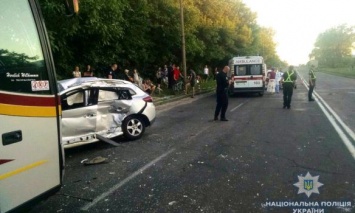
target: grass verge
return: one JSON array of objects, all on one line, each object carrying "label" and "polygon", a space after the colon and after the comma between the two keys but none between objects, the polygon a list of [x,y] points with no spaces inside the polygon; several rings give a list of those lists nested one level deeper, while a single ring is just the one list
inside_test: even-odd
[{"label": "grass verge", "polygon": [[334,75],[339,76],[350,78],[355,78],[355,67],[354,69],[350,68],[319,68],[318,70],[319,72],[323,72],[325,73]]}]

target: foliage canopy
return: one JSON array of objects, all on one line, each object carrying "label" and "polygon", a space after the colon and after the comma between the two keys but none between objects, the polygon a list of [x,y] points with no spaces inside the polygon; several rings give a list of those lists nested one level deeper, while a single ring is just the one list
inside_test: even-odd
[{"label": "foliage canopy", "polygon": [[354,65],[354,60],[352,57],[352,51],[355,47],[355,27],[353,26],[350,27],[346,25],[339,25],[341,26],[334,27],[327,30],[319,35],[315,43],[314,48],[309,56],[310,56],[310,59],[317,60],[320,67],[332,67],[330,68],[342,67],[350,65]]},{"label": "foliage canopy", "polygon": [[[63,16],[64,10],[60,2],[51,0],[40,0],[48,31],[56,64],[57,72],[60,78],[70,77],[73,68],[76,64],[83,68],[86,64],[90,64],[100,70],[114,62],[122,68],[128,69],[137,68],[143,76],[152,76],[156,68],[165,64],[172,63],[180,64],[182,59],[181,49],[180,5],[178,0],[107,0],[103,1],[89,0],[81,1],[79,15],[70,18]],[[273,31],[256,25],[256,14],[249,9],[241,0],[183,0],[186,43],[187,66],[193,68],[198,72],[202,72],[203,65],[207,64],[211,67],[223,67],[233,56],[252,55],[261,55],[266,59],[266,63],[271,66],[285,65],[276,54],[276,44],[273,40]],[[97,72],[98,76],[103,72]]]}]

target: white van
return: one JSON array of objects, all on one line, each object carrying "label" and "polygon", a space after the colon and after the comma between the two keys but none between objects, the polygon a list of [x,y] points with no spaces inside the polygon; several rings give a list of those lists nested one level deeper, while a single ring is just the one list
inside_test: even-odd
[{"label": "white van", "polygon": [[244,93],[249,92],[258,93],[261,97],[264,93],[265,87],[265,69],[266,65],[264,63],[263,57],[259,56],[244,56],[242,57],[236,57],[232,58],[229,62],[230,70],[230,76],[232,80],[232,84],[230,88],[230,93]]}]

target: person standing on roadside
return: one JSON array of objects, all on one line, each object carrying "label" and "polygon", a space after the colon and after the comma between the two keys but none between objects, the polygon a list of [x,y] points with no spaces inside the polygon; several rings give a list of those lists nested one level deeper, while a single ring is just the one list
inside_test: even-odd
[{"label": "person standing on roadside", "polygon": [[116,77],[116,73],[117,67],[118,67],[116,63],[113,63],[109,69],[107,70],[106,77],[109,79],[115,79]]},{"label": "person standing on roadside", "polygon": [[311,65],[311,67],[309,71],[309,88],[308,97],[309,101],[314,101],[313,97],[312,99],[312,94],[315,87],[316,80],[316,76],[314,72],[315,71],[314,67],[315,69],[314,65]]},{"label": "person standing on roadside", "polygon": [[175,64],[170,64],[168,68],[168,76],[167,74],[168,80],[168,88],[171,89],[173,88],[174,78],[174,74]]},{"label": "person standing on roadside", "polygon": [[133,78],[130,74],[130,71],[127,69],[125,69],[124,72],[123,80],[129,81],[133,83],[134,83],[134,79]]},{"label": "person standing on roadside", "polygon": [[86,66],[86,69],[83,73],[83,77],[93,77],[93,70],[89,64]]},{"label": "person standing on roadside", "polygon": [[75,66],[75,68],[73,72],[72,73],[74,78],[80,78],[81,77],[81,73],[79,69],[79,66]]},{"label": "person standing on roadside", "polygon": [[155,74],[156,76],[157,84],[157,88],[159,92],[161,90],[160,86],[161,88],[162,78],[163,78],[162,71],[161,67],[159,67]]},{"label": "person standing on roadside", "polygon": [[194,70],[190,68],[190,75],[189,77],[191,89],[192,91],[191,98],[194,98],[195,90],[196,78],[196,74]]},{"label": "person standing on roadside", "polygon": [[207,81],[209,77],[209,69],[207,65],[205,65],[204,70],[204,80]]},{"label": "person standing on roadside", "polygon": [[278,93],[279,93],[280,88],[280,84],[281,78],[282,77],[281,74],[281,69],[280,71],[278,70],[276,71],[275,84],[275,92]]},{"label": "person standing on roadside", "polygon": [[296,74],[294,70],[293,66],[290,66],[288,71],[284,73],[282,78],[283,88],[283,106],[284,110],[287,106],[287,110],[291,108],[291,100],[292,98],[294,85],[297,78]]},{"label": "person standing on roadside", "polygon": [[134,83],[138,85],[142,90],[143,86],[142,88],[142,82],[141,77],[140,77],[138,72],[136,68],[133,70],[133,77]]},{"label": "person standing on roadside", "polygon": [[222,71],[223,72],[219,72],[216,77],[217,88],[216,89],[217,103],[214,116],[214,120],[217,121],[218,119],[219,114],[221,113],[220,121],[228,121],[228,119],[226,119],[225,114],[227,110],[228,106],[228,94],[229,80],[227,76],[227,72],[229,72],[230,68],[227,66],[225,66]]},{"label": "person standing on roadside", "polygon": [[270,94],[274,94],[275,93],[275,89],[276,81],[275,83],[276,75],[275,68],[271,68],[271,72],[268,73],[268,85],[267,92],[272,93]]}]

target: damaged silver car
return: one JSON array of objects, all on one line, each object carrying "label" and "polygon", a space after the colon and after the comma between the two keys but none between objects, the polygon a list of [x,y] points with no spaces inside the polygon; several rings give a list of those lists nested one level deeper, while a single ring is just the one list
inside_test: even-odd
[{"label": "damaged silver car", "polygon": [[133,83],[124,80],[104,79],[90,77],[88,78],[78,78],[63,80],[58,82],[58,87],[60,92],[62,112],[62,143],[66,148],[94,142],[104,139],[108,139],[122,135],[132,140],[139,139],[145,131],[145,128],[149,126],[154,122],[156,114],[152,98],[146,93]]}]

